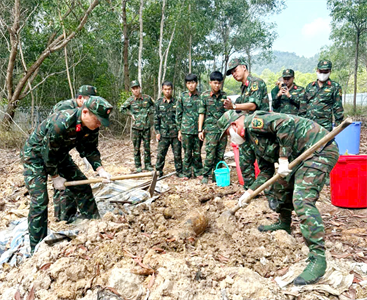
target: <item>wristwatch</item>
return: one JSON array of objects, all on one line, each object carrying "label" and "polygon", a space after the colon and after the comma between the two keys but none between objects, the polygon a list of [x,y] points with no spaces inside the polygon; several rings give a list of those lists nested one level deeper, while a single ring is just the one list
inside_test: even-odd
[{"label": "wristwatch", "polygon": [[235,111],[236,107],[236,104],[233,104],[233,108]]}]

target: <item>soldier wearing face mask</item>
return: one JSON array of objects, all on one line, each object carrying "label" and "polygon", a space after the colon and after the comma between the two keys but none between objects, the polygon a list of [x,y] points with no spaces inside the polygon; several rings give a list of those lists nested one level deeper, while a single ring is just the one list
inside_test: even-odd
[{"label": "soldier wearing face mask", "polygon": [[336,127],[343,121],[344,116],[344,112],[342,104],[342,90],[339,84],[329,78],[331,73],[332,65],[331,61],[327,60],[322,60],[318,63],[316,72],[317,76],[317,80],[308,84],[305,91],[304,97],[301,102],[299,112],[299,116],[305,117],[314,121],[328,130],[332,130],[333,117]]}]

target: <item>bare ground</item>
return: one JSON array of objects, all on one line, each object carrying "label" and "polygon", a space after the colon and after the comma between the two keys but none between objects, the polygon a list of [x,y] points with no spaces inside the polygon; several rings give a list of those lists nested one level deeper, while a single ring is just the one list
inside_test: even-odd
[{"label": "bare ground", "polygon": [[[297,217],[293,215],[292,236],[282,231],[274,233],[259,233],[257,225],[274,222],[278,216],[268,208],[265,197],[259,197],[245,209],[236,212],[236,232],[229,236],[216,222],[222,212],[234,206],[243,190],[236,182],[235,170],[231,170],[232,185],[224,188],[218,187],[213,183],[203,186],[197,178],[185,182],[175,176],[164,180],[171,188],[150,206],[140,206],[130,215],[108,213],[102,220],[86,222],[84,229],[76,239],[49,247],[44,245],[39,252],[15,269],[5,265],[0,275],[0,299],[82,299],[86,300],[105,299],[340,299],[362,299],[367,297],[367,277],[350,270],[354,277],[351,287],[339,296],[323,291],[292,291],[280,288],[273,278],[287,274],[291,266],[304,260],[307,256],[307,249],[304,245]],[[328,261],[336,262],[340,265],[349,265],[354,262],[367,264],[367,210],[339,208],[331,204],[330,188],[326,186],[322,192],[317,205],[322,215],[326,230],[326,243],[328,251]],[[0,229],[6,228],[12,220],[27,216],[29,200],[24,184],[18,150],[0,150],[3,161],[0,167]],[[105,168],[114,175],[133,172],[132,142],[103,137],[100,143],[100,149]],[[185,230],[185,222],[195,211],[208,219],[208,227],[202,235],[197,236]],[[54,230],[70,228],[67,224],[54,222],[51,203],[49,209],[49,227]],[[362,126],[361,139],[361,154],[367,154],[367,128]],[[164,173],[174,171],[172,154],[169,153]],[[153,163],[155,159],[156,142],[152,142]],[[81,164],[81,159],[73,152],[74,159]],[[94,172],[88,171],[87,176],[92,177]]]}]

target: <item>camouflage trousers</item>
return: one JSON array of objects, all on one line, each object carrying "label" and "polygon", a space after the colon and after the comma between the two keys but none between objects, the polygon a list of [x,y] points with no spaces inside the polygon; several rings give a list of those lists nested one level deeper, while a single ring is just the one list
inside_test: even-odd
[{"label": "camouflage trousers", "polygon": [[141,143],[143,140],[144,154],[144,161],[145,167],[150,166],[151,166],[151,158],[150,145],[151,133],[150,128],[142,130],[132,129],[132,140],[134,148],[134,157],[135,167],[137,168],[141,168],[142,164],[141,163],[141,154],[140,149]]},{"label": "camouflage trousers", "polygon": [[203,168],[201,154],[201,150],[203,143],[199,138],[197,134],[182,134],[182,145],[184,149],[183,170],[183,175],[189,178],[193,175],[195,177],[202,175]]},{"label": "camouflage trousers", "polygon": [[[47,173],[43,163],[24,162],[24,172],[25,184],[31,197],[30,206],[28,217],[28,224],[30,239],[31,250],[33,252],[37,244],[46,237],[47,233],[48,205],[49,201],[47,189]],[[79,185],[81,186],[69,187],[62,191],[55,191],[54,196],[54,201],[55,217],[59,220],[69,221],[75,215],[78,207],[81,216],[87,219],[99,218],[99,215],[96,203],[94,199],[90,185]],[[69,155],[66,159],[59,163],[59,175],[69,180],[81,180],[86,178],[72,160]]]},{"label": "camouflage trousers", "polygon": [[244,189],[246,190],[252,185],[255,180],[255,169],[254,165],[256,158],[254,150],[252,144],[246,141],[241,145],[240,146],[240,162],[241,170],[244,182]]},{"label": "camouflage trousers", "polygon": [[206,132],[205,138],[206,140],[205,146],[206,156],[204,164],[203,175],[205,177],[209,177],[213,170],[214,171],[216,166],[218,162],[223,160],[224,158],[224,154],[227,143],[227,137],[225,134],[220,140],[220,133],[214,133]]},{"label": "camouflage trousers", "polygon": [[167,154],[170,145],[171,145],[174,158],[175,169],[178,175],[182,173],[182,163],[181,148],[182,150],[181,143],[177,137],[172,138],[168,137],[161,137],[161,138],[158,144],[157,155],[156,165],[156,169],[157,171],[162,172],[164,167],[165,162],[165,158]]},{"label": "camouflage trousers", "polygon": [[291,217],[293,209],[299,218],[301,232],[308,247],[309,247],[310,253],[321,256],[325,256],[325,240],[324,242],[325,232],[323,222],[319,211],[316,206],[316,202],[328,176],[337,161],[339,156],[337,147],[331,144],[325,152],[320,155],[312,157],[302,164],[297,170],[287,177],[279,180],[270,187],[268,195],[269,202],[275,199],[279,202],[275,210],[280,214],[280,220],[286,223],[291,223]]}]

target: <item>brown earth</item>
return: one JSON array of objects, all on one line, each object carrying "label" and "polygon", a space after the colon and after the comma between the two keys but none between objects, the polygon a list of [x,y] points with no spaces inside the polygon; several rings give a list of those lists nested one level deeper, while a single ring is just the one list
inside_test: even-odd
[{"label": "brown earth", "polygon": [[[222,212],[234,206],[244,190],[236,182],[235,170],[231,170],[231,186],[222,188],[213,184],[201,185],[199,179],[185,181],[174,176],[163,180],[171,189],[159,197],[150,207],[142,205],[136,208],[131,215],[107,213],[102,220],[84,222],[84,228],[77,238],[69,242],[62,242],[51,247],[43,245],[39,252],[18,267],[12,268],[6,265],[0,271],[0,299],[82,299],[86,300],[103,299],[277,299],[359,299],[367,297],[367,275],[354,274],[353,285],[339,296],[320,291],[304,291],[292,292],[288,289],[281,289],[273,278],[287,274],[290,266],[307,258],[307,251],[300,232],[298,218],[293,214],[292,236],[282,231],[274,233],[260,233],[256,228],[261,224],[269,224],[277,219],[277,214],[271,211],[264,196],[257,198],[245,209],[236,212],[236,232],[230,236],[217,226],[216,221]],[[330,196],[330,188],[326,186],[323,190],[317,205],[325,222],[328,259],[347,265],[352,262],[367,263],[367,209],[348,209],[332,206]],[[29,200],[24,184],[18,151],[0,149],[3,162],[0,167],[0,229],[6,228],[12,220],[27,216]],[[130,173],[133,168],[132,143],[103,136],[99,145],[105,167],[113,175]],[[205,232],[199,236],[185,229],[185,221],[195,211],[206,217],[209,223]],[[49,209],[49,227],[54,230],[68,229],[69,225],[54,222],[51,203]],[[367,154],[367,128],[362,126],[361,139],[361,154]],[[165,173],[174,171],[172,154],[169,152]],[[74,159],[82,165],[81,159],[73,152]],[[152,141],[152,153],[155,153],[156,143]],[[95,173],[88,171],[87,176],[92,177]]]}]

